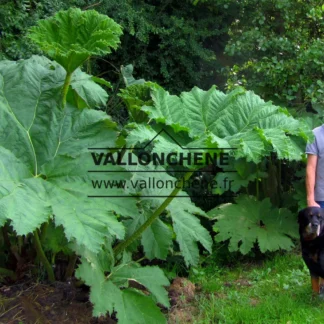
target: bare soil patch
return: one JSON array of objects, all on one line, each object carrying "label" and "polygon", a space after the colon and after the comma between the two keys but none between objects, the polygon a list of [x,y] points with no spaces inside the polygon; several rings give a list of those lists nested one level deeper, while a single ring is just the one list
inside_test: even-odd
[{"label": "bare soil patch", "polygon": [[19,324],[17,323],[31,324],[39,323],[40,324],[64,323],[93,324],[99,323],[106,324],[112,324],[116,323],[115,319],[109,317],[95,318],[92,317],[92,306],[88,299],[88,291],[82,288],[75,288],[71,283],[61,282],[56,282],[53,284],[30,283],[25,282],[8,286],[4,285],[0,287],[0,324]]}]

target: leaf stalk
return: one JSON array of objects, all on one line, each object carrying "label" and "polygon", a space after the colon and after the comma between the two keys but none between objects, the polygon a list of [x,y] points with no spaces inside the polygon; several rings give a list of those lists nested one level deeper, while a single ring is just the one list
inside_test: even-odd
[{"label": "leaf stalk", "polygon": [[78,258],[78,257],[75,253],[69,257],[69,260],[65,275],[64,279],[67,280],[71,277],[72,277],[75,267],[76,262]]},{"label": "leaf stalk", "polygon": [[62,91],[62,109],[64,109],[66,105],[66,98],[71,81],[72,74],[71,72],[67,72],[64,83]]},{"label": "leaf stalk", "polygon": [[49,281],[53,282],[55,279],[54,273],[51,265],[46,257],[46,256],[41,245],[41,244],[37,229],[33,232],[34,236],[34,243],[37,254],[39,258],[43,264],[47,272]]},{"label": "leaf stalk", "polygon": [[165,200],[145,222],[129,237],[125,240],[121,242],[113,249],[115,256],[119,254],[125,249],[132,243],[139,238],[142,234],[160,215],[172,201],[175,197],[182,189],[185,182],[187,180],[190,178],[194,171],[190,171],[185,174],[181,181],[181,184],[172,191],[168,198],[165,199]]}]

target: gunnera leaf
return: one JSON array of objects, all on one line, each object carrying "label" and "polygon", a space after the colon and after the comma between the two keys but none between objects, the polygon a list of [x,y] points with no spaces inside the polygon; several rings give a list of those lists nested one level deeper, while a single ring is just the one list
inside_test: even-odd
[{"label": "gunnera leaf", "polygon": [[[90,301],[94,304],[93,315],[96,316],[105,315],[108,311],[111,315],[115,310],[117,313],[118,323],[128,324],[129,323],[141,323],[145,324],[158,323],[166,323],[166,319],[162,314],[160,309],[155,305],[157,301],[166,307],[170,307],[167,293],[164,287],[169,285],[169,281],[165,276],[162,270],[157,267],[141,267],[135,264],[122,264],[118,267],[114,267],[109,275],[109,281],[104,274],[105,269],[98,263],[97,259],[87,258],[89,259],[82,258],[82,263],[76,271],[76,277],[82,279],[85,283],[91,287],[90,294]],[[129,288],[129,281],[134,281],[146,287],[150,294],[145,296],[140,290]]]},{"label": "gunnera leaf", "polygon": [[71,73],[83,63],[92,55],[103,55],[111,53],[111,49],[116,49],[120,41],[120,37],[122,33],[121,27],[108,16],[100,14],[94,10],[81,11],[79,8],[71,8],[65,11],[59,11],[54,16],[38,22],[37,26],[31,27],[28,37],[38,45],[45,53],[63,66],[68,73]]},{"label": "gunnera leaf", "polygon": [[151,93],[153,104],[141,107],[141,110],[146,112],[150,118],[161,124],[172,127],[178,134],[182,131],[188,132],[191,138],[197,141],[205,140],[205,144],[200,143],[199,147],[227,147],[235,148],[235,158],[243,158],[258,164],[264,156],[268,156],[273,152],[277,153],[279,159],[301,160],[307,140],[312,141],[313,137],[311,130],[304,122],[293,118],[286,110],[274,105],[270,102],[266,102],[253,92],[238,88],[227,94],[217,90],[213,87],[207,91],[195,87],[189,92],[183,92],[179,96],[171,95],[162,88],[152,89]]},{"label": "gunnera leaf", "polygon": [[[131,197],[126,200],[118,197],[124,195],[123,188],[112,188],[110,194],[118,198],[108,200],[88,198],[97,195],[97,190],[91,186],[91,181],[100,181],[107,176],[88,173],[94,165],[88,148],[95,147],[114,147],[117,134],[116,125],[105,112],[86,109],[81,110],[69,105],[62,111],[59,107],[60,85],[62,81],[60,72],[44,63],[50,60],[43,58],[34,58],[17,62],[5,61],[0,62],[0,227],[9,220],[17,234],[22,235],[32,232],[48,219],[53,218],[56,226],[62,226],[67,239],[87,248],[96,253],[107,237],[113,236],[122,239],[125,233],[123,224],[117,219],[117,215],[132,216],[137,215],[136,199]],[[121,179],[114,172],[108,179]],[[110,167],[121,170],[113,166],[106,166],[106,171]],[[125,174],[125,179],[131,177]]]},{"label": "gunnera leaf", "polygon": [[274,251],[281,249],[290,250],[294,245],[291,238],[298,238],[298,228],[295,215],[285,208],[273,208],[268,197],[262,201],[257,201],[255,197],[251,197],[242,195],[236,200],[236,204],[225,204],[215,208],[207,213],[217,219],[216,228],[219,233],[214,237],[217,242],[229,240],[229,251],[239,251],[243,254],[247,254],[253,247],[254,243],[258,242],[261,252]]}]

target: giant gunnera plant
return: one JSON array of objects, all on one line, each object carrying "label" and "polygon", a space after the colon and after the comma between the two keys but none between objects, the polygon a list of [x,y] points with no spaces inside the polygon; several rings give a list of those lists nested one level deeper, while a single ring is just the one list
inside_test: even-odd
[{"label": "giant gunnera plant", "polygon": [[[56,280],[53,270],[58,252],[68,256],[69,262],[65,277],[74,275],[89,287],[94,316],[116,313],[120,324],[146,323],[165,323],[166,319],[157,305],[170,307],[166,286],[170,283],[159,266],[141,266],[141,258],[166,260],[173,252],[181,256],[188,267],[199,263],[199,249],[205,249],[211,253],[212,239],[208,231],[200,222],[201,218],[224,217],[223,212],[213,212],[211,217],[194,204],[182,187],[198,167],[183,165],[178,178],[167,173],[168,165],[134,165],[107,163],[119,155],[122,160],[135,157],[139,148],[145,150],[148,146],[153,153],[181,153],[199,148],[202,163],[206,162],[205,155],[216,149],[220,151],[236,147],[233,157],[255,163],[275,151],[279,157],[291,160],[301,159],[302,153],[301,145],[312,135],[305,125],[291,117],[287,111],[264,101],[253,93],[238,89],[226,95],[213,87],[207,91],[196,88],[179,96],[171,95],[161,87],[146,83],[140,90],[131,88],[120,95],[133,110],[133,121],[122,129],[103,111],[93,109],[106,104],[108,96],[100,84],[109,85],[107,81],[82,72],[82,65],[93,55],[105,55],[117,48],[122,31],[121,27],[111,19],[92,10],[68,9],[40,22],[30,30],[29,38],[37,44],[47,57],[37,56],[18,61],[0,61],[0,223],[5,237],[10,237],[6,251],[15,251],[16,256],[27,245],[37,253],[37,261],[42,263],[50,281]],[[176,188],[162,188],[157,191],[144,185],[149,178],[153,181],[177,181]],[[285,212],[285,221],[275,237],[294,236],[289,223],[290,214]],[[221,220],[219,224],[222,239],[228,239],[234,232],[229,229],[229,222]],[[268,235],[248,235],[251,240],[260,240],[263,250],[268,250]],[[223,208],[239,220],[240,207]],[[2,267],[0,272],[14,277],[15,269]],[[252,204],[248,198],[237,200],[246,209]],[[289,248],[291,244],[288,237],[279,248]],[[270,215],[271,207],[268,201],[263,204]],[[262,215],[254,211],[254,220],[259,221]],[[237,250],[237,240],[232,240],[232,248]],[[136,260],[135,255],[138,250],[143,257]],[[244,253],[252,246],[244,243]],[[240,238],[248,229],[241,227]],[[145,101],[138,97],[141,93],[145,93]],[[250,215],[244,210],[243,215],[246,220]],[[160,129],[168,130],[173,139]],[[108,183],[119,184],[108,187]]]}]

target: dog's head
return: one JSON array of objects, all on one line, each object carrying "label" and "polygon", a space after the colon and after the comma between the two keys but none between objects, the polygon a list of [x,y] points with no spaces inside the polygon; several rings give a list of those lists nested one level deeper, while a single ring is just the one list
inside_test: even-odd
[{"label": "dog's head", "polygon": [[299,228],[300,234],[303,238],[305,240],[312,240],[319,236],[324,226],[324,210],[323,208],[315,207],[307,207],[299,212],[298,217]]}]

